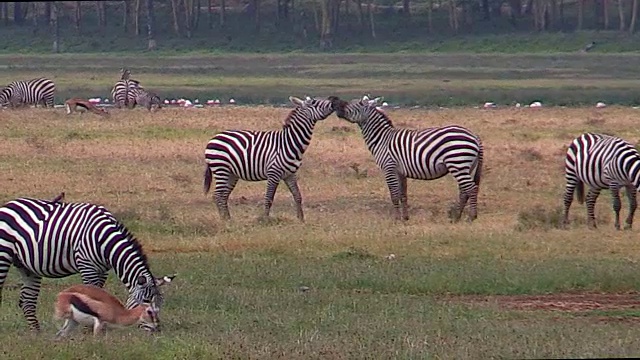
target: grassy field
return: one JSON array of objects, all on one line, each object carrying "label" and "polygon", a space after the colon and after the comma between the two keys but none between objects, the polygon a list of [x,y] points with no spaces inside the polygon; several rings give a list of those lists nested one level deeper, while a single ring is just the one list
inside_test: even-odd
[{"label": "grassy field", "polygon": [[612,104],[639,105],[640,82],[635,74],[640,55],[636,54],[420,54],[393,53],[389,54],[243,54],[178,56],[158,57],[154,55],[104,54],[43,56],[17,55],[0,56],[0,84],[43,76],[47,76],[57,83],[57,103],[74,96],[109,97],[111,89],[119,77],[119,69],[125,65],[131,69],[133,78],[140,80],[144,86],[159,93],[162,98],[219,99],[226,103],[231,97],[243,104],[281,103],[291,94],[322,96],[337,95],[349,98],[360,96],[364,93],[382,93],[391,104],[439,106],[478,105],[491,101],[501,104],[528,103],[541,100],[545,105],[593,105],[600,100]]},{"label": "grassy field", "polygon": [[[44,333],[37,337],[30,334],[17,306],[19,277],[13,271],[4,290],[0,318],[0,351],[5,359],[133,358],[152,359],[235,358],[545,358],[629,356],[640,353],[638,322],[640,303],[636,296],[640,247],[635,230],[617,233],[613,228],[609,193],[602,194],[596,210],[600,229],[586,230],[584,206],[573,205],[571,230],[557,230],[563,187],[563,158],[566,145],[583,130],[615,133],[635,143],[640,137],[636,126],[638,110],[614,107],[603,109],[407,110],[388,110],[396,125],[414,128],[456,123],[467,126],[482,137],[486,150],[484,175],[479,200],[479,219],[473,223],[449,224],[446,212],[458,193],[451,177],[429,182],[409,181],[410,222],[394,224],[387,189],[356,127],[332,116],[318,125],[299,174],[307,223],[298,223],[287,187],[279,187],[269,225],[258,222],[266,183],[240,183],[230,198],[231,223],[220,222],[211,198],[202,194],[203,153],[206,142],[217,131],[228,128],[277,129],[289,110],[269,107],[225,107],[209,109],[167,109],[151,114],[144,111],[114,111],[108,121],[91,115],[65,116],[63,109],[2,111],[0,138],[0,201],[22,196],[52,197],[65,190],[68,201],[88,201],[107,205],[138,237],[148,252],[155,275],[178,272],[176,280],[166,290],[162,335],[150,337],[135,329],[114,331],[98,341],[80,332],[72,341],[52,342],[58,324],[51,319],[55,292],[80,279],[45,280],[38,310]],[[111,277],[106,287],[124,297],[123,287]]]}]

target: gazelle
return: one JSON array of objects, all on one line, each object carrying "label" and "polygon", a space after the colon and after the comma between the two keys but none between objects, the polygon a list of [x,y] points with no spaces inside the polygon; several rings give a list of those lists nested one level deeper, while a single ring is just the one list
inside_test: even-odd
[{"label": "gazelle", "polygon": [[72,98],[65,101],[65,106],[67,115],[77,111],[78,108],[84,109],[84,111],[88,111],[103,116],[108,116],[110,115],[105,109],[99,108],[96,105],[85,99],[79,98]]},{"label": "gazelle", "polygon": [[64,324],[55,336],[58,338],[67,336],[78,324],[92,326],[94,337],[106,330],[106,326],[121,327],[139,324],[146,330],[153,331],[160,331],[160,324],[158,316],[158,309],[156,305],[146,303],[137,305],[131,309],[126,309],[120,300],[103,289],[95,286],[82,284],[70,287],[60,292],[57,297],[54,318],[58,320],[65,320]]}]

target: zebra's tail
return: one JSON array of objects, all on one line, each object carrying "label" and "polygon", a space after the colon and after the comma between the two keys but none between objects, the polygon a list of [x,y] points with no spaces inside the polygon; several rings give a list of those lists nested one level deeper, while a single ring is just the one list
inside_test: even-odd
[{"label": "zebra's tail", "polygon": [[582,181],[578,181],[577,185],[576,186],[576,197],[579,203],[582,204],[583,204],[585,200],[584,189],[584,184]]},{"label": "zebra's tail", "polygon": [[209,165],[205,165],[204,182],[204,194],[206,195],[209,191],[211,186],[212,180],[212,176],[211,171],[208,166]]},{"label": "zebra's tail", "polygon": [[483,159],[483,147],[481,143],[478,144],[480,145],[476,163],[476,168],[474,176],[474,182],[479,188],[480,184],[482,175]]}]

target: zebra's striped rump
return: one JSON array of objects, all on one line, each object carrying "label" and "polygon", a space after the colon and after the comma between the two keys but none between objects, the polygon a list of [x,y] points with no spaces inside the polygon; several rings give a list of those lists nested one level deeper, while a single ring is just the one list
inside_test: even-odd
[{"label": "zebra's striped rump", "polygon": [[469,221],[473,221],[477,216],[477,198],[482,173],[483,147],[480,138],[469,130],[461,126],[455,125],[417,130],[395,128],[386,114],[377,108],[379,98],[371,100],[366,99],[347,102],[335,97],[332,100],[332,105],[338,117],[356,124],[360,127],[366,144],[373,155],[377,164],[385,174],[385,179],[389,188],[397,219],[408,220],[407,201],[407,178],[426,180],[434,180],[451,173],[458,183],[459,191],[459,200],[456,208],[452,210],[451,216],[454,221],[458,221],[467,202],[470,204]]},{"label": "zebra's striped rump", "polygon": [[25,105],[37,105],[41,104],[45,107],[54,107],[54,100],[55,86],[54,82],[46,78],[37,78],[26,81],[16,81],[11,83],[0,91],[0,105],[3,106],[9,105],[13,107],[17,107]]},{"label": "zebra's striped rump", "polygon": [[311,140],[316,122],[327,118],[333,111],[330,100],[320,100],[308,98],[303,100],[290,96],[290,101],[296,106],[285,119],[282,130],[270,131],[228,130],[218,134],[210,140],[205,149],[205,157],[204,190],[206,194],[215,178],[215,197],[220,216],[224,219],[230,219],[227,202],[229,196],[239,179],[247,181],[267,181],[264,216],[267,217],[279,182],[283,180],[293,195],[296,205],[298,218],[303,221],[302,198],[297,185],[296,173],[302,162],[302,157]]},{"label": "zebra's striped rump", "polygon": [[42,277],[60,278],[79,273],[84,284],[90,284],[102,287],[107,279],[108,272],[111,268],[130,292],[126,307],[130,308],[141,302],[155,302],[159,305],[164,301],[158,286],[169,281],[154,278],[150,270],[146,256],[140,244],[127,229],[104,207],[88,203],[66,203],[61,201],[64,196],[58,196],[52,201],[28,198],[21,198],[11,201],[0,207],[0,292],[12,263],[23,276],[24,283],[20,294],[20,306],[31,328],[37,330],[39,326],[36,316],[36,305]]},{"label": "zebra's striped rump", "polygon": [[[569,224],[569,210],[575,193],[580,203],[586,202],[587,208],[588,226],[596,229],[595,216],[595,203],[602,189],[609,189],[612,193],[613,207],[615,215],[615,228],[619,230],[621,226],[619,216],[621,205],[619,190],[624,186],[629,202],[629,212],[624,229],[631,229],[634,215],[637,206],[636,193],[640,188],[640,154],[632,144],[618,137],[602,134],[584,133],[572,141],[566,153],[565,166],[565,173],[566,185],[564,197],[564,226]],[[584,187],[590,188],[585,198],[584,193]]]}]

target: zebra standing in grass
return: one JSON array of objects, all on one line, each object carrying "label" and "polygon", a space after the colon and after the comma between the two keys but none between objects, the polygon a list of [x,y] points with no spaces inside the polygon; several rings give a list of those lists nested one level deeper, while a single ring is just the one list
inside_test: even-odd
[{"label": "zebra standing in grass", "polygon": [[357,123],[361,130],[366,144],[373,155],[377,164],[384,173],[396,214],[396,219],[408,220],[407,197],[407,178],[426,180],[438,179],[449,173],[457,180],[459,189],[459,202],[451,214],[454,221],[458,221],[467,202],[470,204],[469,222],[477,218],[477,200],[482,171],[483,149],[480,138],[464,127],[454,125],[420,130],[396,129],[385,113],[376,108],[379,98],[370,101],[366,99],[353,101],[349,103],[333,97],[334,109],[339,117],[353,123]]},{"label": "zebra standing in grass", "polygon": [[55,85],[53,81],[45,78],[39,78],[26,81],[16,81],[11,83],[1,90],[0,91],[0,105],[10,105],[11,107],[15,107],[25,105],[36,105],[41,104],[45,107],[54,107],[54,101]]},{"label": "zebra standing in grass", "polygon": [[60,278],[79,273],[84,284],[90,284],[102,287],[107,279],[107,272],[113,268],[117,276],[125,285],[130,292],[126,308],[131,308],[138,303],[151,301],[160,306],[164,298],[157,287],[171,281],[171,276],[158,279],[153,277],[141,246],[129,231],[104,207],[87,203],[65,203],[61,201],[64,195],[62,194],[52,201],[28,198],[20,198],[9,202],[0,208],[0,295],[10,267],[13,264],[22,276],[23,282],[20,293],[19,304],[31,329],[36,331],[40,329],[36,314],[36,307],[42,278]]},{"label": "zebra standing in grass", "polygon": [[133,102],[130,98],[129,103],[134,105],[130,107],[135,107],[135,105],[140,105],[144,107],[150,112],[153,106],[157,109],[161,109],[161,99],[156,93],[150,92],[140,87],[132,90],[131,93],[133,96]]},{"label": "zebra standing in grass", "polygon": [[612,191],[613,208],[615,215],[615,228],[620,230],[620,218],[621,202],[619,191],[624,186],[629,200],[629,212],[624,229],[631,229],[634,215],[637,206],[636,193],[640,188],[640,154],[632,144],[618,137],[601,134],[585,133],[573,140],[567,151],[565,163],[565,169],[566,187],[564,197],[564,222],[565,226],[569,224],[569,211],[576,188],[579,203],[585,202],[584,191],[585,183],[589,188],[586,199],[588,226],[592,228],[596,228],[594,209],[597,199],[602,189],[608,189]]},{"label": "zebra standing in grass", "polygon": [[310,142],[316,122],[325,119],[333,113],[331,101],[314,99],[307,97],[305,101],[295,97],[289,97],[290,101],[296,106],[285,119],[282,130],[272,131],[255,131],[229,130],[219,133],[208,142],[205,152],[206,166],[204,176],[204,188],[205,194],[209,191],[213,178],[215,178],[215,201],[222,219],[229,219],[228,199],[239,179],[247,181],[267,181],[264,208],[264,218],[268,217],[275,193],[280,181],[283,180],[295,199],[298,220],[304,221],[302,206],[302,197],[298,187],[296,173],[301,165],[302,157]]},{"label": "zebra standing in grass", "polygon": [[118,108],[132,108],[135,104],[135,97],[136,99],[135,91],[142,88],[139,81],[130,79],[131,71],[123,67],[121,70],[121,78],[114,86],[111,93],[114,105]]}]

